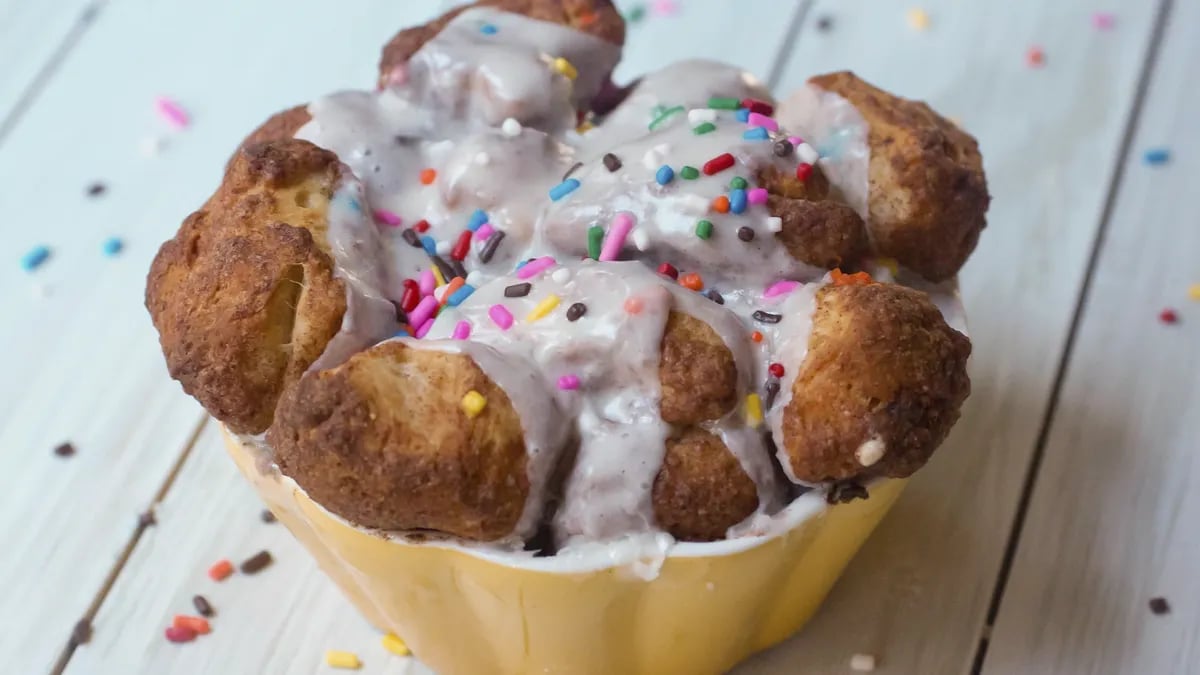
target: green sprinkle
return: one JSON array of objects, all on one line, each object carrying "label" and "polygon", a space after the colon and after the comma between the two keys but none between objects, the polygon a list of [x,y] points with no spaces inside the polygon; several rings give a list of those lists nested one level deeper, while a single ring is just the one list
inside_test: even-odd
[{"label": "green sprinkle", "polygon": [[693,128],[693,133],[696,135],[701,135],[709,133],[715,130],[716,126],[710,122],[705,122]]},{"label": "green sprinkle", "polygon": [[746,189],[748,186],[748,182],[743,178],[739,176],[732,179],[730,183],[730,189]]},{"label": "green sprinkle", "polygon": [[722,97],[711,97],[708,102],[708,107],[712,109],[729,110],[735,110],[741,107],[739,99]]},{"label": "green sprinkle", "polygon": [[642,20],[644,18],[646,11],[644,6],[639,4],[632,7],[630,9],[625,16],[625,20],[631,23],[635,23]]},{"label": "green sprinkle", "polygon": [[683,179],[693,180],[699,177],[699,171],[695,167],[689,166],[685,166],[680,169],[680,174]]},{"label": "green sprinkle", "polygon": [[597,261],[601,251],[601,247],[604,236],[604,229],[600,226],[594,225],[588,228],[587,236],[588,240],[587,243],[588,257]]},{"label": "green sprinkle", "polygon": [[656,116],[649,126],[649,130],[654,130],[671,117],[685,111],[685,106],[676,106],[665,110],[664,110]]},{"label": "green sprinkle", "polygon": [[700,220],[697,224],[695,232],[698,237],[705,240],[710,239],[712,235],[713,225],[709,220]]}]

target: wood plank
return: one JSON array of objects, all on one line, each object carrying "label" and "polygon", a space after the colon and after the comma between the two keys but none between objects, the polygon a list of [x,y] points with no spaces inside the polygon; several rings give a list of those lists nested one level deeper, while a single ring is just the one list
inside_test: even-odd
[{"label": "wood plank", "polygon": [[21,100],[32,97],[36,89],[51,75],[57,60],[66,55],[102,8],[104,0],[60,0],[52,2],[29,2],[25,0],[0,0],[0,79],[0,141]]},{"label": "wood plank", "polygon": [[[993,199],[989,227],[961,278],[975,350],[971,365],[974,391],[958,427],[934,461],[917,476],[805,633],[757,660],[744,672],[841,672],[855,652],[876,655],[879,673],[969,673],[1043,415],[1051,390],[1131,106],[1157,3],[1123,3],[1115,31],[1099,32],[1091,26],[1094,0],[1014,0],[999,13],[955,0],[922,1],[930,23],[924,32],[906,24],[907,0],[823,0],[814,6],[781,84],[784,90],[821,71],[848,68],[887,89],[927,100],[946,115],[956,117],[981,140]],[[1024,62],[1027,48],[1040,44],[1047,54],[1044,68],[1032,69]],[[833,20],[828,33],[814,31],[818,16]],[[995,672],[1048,672],[1036,669],[1000,668]]]},{"label": "wood plank", "polygon": [[[351,649],[369,660],[367,672],[404,672],[403,659],[381,662],[378,635],[364,623],[279,526],[264,535],[254,496],[243,486],[210,429],[185,465],[161,508],[160,526],[144,535],[96,616],[96,640],[75,652],[67,671],[82,673],[109,672],[310,672],[323,669],[320,656],[325,648]],[[139,53],[164,53],[164,59],[137,89],[121,92],[123,109],[146,103],[158,88],[174,82],[173,94],[197,110],[197,125],[177,140],[187,148],[169,152],[159,161],[154,212],[145,214],[145,255],[212,186],[230,143],[267,113],[317,92],[351,85],[348,73],[369,72],[377,49],[391,30],[374,22],[356,22],[343,30],[372,28],[380,35],[347,34],[325,41],[319,61],[305,56],[290,57],[288,73],[276,73],[285,44],[309,44],[330,27],[312,2],[297,8],[291,1],[286,28],[277,24],[269,36],[258,30],[255,43],[228,33],[270,23],[278,5],[258,2],[239,5],[248,16],[233,27],[214,18],[229,15],[209,5],[173,3],[170,22],[151,0],[127,0],[132,6],[96,31],[110,55],[148,20],[138,12],[158,11],[162,28],[136,48]],[[731,5],[685,4],[671,17],[650,16],[630,29],[636,43],[621,71],[627,78],[681,57],[704,55],[703,42],[722,35],[752,47],[731,55],[742,66],[766,74],[786,40],[789,25],[778,6],[738,10]],[[231,591],[235,603],[212,636],[181,649],[164,641],[161,631],[174,612],[185,611],[206,566],[218,555],[236,556],[268,544],[280,560],[278,568],[262,577],[263,589],[246,599]],[[204,46],[220,42],[233,52],[214,56]],[[160,358],[150,346],[141,347],[148,364]],[[400,3],[378,2],[398,19]],[[122,128],[124,142],[130,143],[136,135]],[[696,41],[675,39],[680,35],[696,36]],[[299,68],[297,58],[314,64]],[[144,271],[145,259],[132,264]],[[164,389],[173,390],[158,373]],[[58,621],[67,631],[71,622]]]},{"label": "wood plank", "polygon": [[[0,534],[20,553],[3,557],[0,570],[11,587],[0,609],[0,661],[13,672],[46,672],[60,655],[73,623],[88,610],[133,535],[136,515],[150,504],[201,417],[200,408],[167,379],[157,341],[141,301],[145,274],[156,247],[214,187],[225,159],[242,135],[270,112],[344,85],[373,83],[378,48],[395,28],[427,17],[436,7],[379,0],[358,6],[376,20],[327,20],[328,5],[320,0],[196,3],[125,0],[108,5],[94,27],[71,53],[1,147],[0,227],[11,247],[8,264],[0,266],[1,348],[11,356],[0,391],[0,490],[8,497],[0,516]],[[140,138],[165,133],[151,111],[157,94],[173,96],[194,115],[194,125],[172,136],[159,158],[145,159],[138,152]],[[53,257],[32,275],[20,270],[15,260],[36,243],[52,246]],[[103,257],[100,244],[111,234],[124,238],[127,247],[117,259]],[[78,456],[64,462],[50,450],[66,439],[78,445]],[[93,180],[104,180],[109,190],[99,199],[87,199],[84,188]],[[32,291],[41,284],[50,289],[50,298],[37,298]],[[313,56],[301,68],[293,61],[301,53]]]},{"label": "wood plank", "polygon": [[[1200,282],[1200,207],[1189,196],[1200,173],[1200,138],[1194,122],[1200,114],[1200,92],[1194,87],[1194,65],[1200,61],[1200,2],[1175,2],[1121,180],[1076,339],[1020,543],[984,665],[983,673],[1044,672],[1097,673],[1195,673],[1200,659],[1200,541],[1194,536],[1200,516],[1200,470],[1196,440],[1200,435],[1200,303],[1188,301],[1188,285]],[[1169,147],[1173,159],[1162,168],[1144,165],[1141,152],[1155,146]],[[1159,324],[1155,315],[1168,305],[1177,308],[1181,321],[1176,325]],[[1156,617],[1147,601],[1157,596],[1168,598],[1173,613]]]}]

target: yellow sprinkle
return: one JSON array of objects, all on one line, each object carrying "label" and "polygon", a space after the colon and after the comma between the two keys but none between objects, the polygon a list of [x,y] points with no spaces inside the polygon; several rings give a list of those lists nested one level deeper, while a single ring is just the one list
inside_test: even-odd
[{"label": "yellow sprinkle", "polygon": [[926,12],[919,8],[914,8],[907,11],[907,17],[909,25],[914,29],[919,30],[923,30],[927,28],[929,24],[929,18]]},{"label": "yellow sprinkle", "polygon": [[327,650],[325,656],[326,663],[333,668],[358,670],[363,665],[356,654],[350,652],[334,650]]},{"label": "yellow sprinkle", "polygon": [[899,268],[897,260],[893,258],[888,258],[887,257],[878,259],[878,263],[889,271],[894,278],[898,274]]},{"label": "yellow sprinkle", "polygon": [[1200,301],[1200,283],[1196,283],[1189,286],[1188,293],[1190,299],[1196,301]]},{"label": "yellow sprinkle", "polygon": [[551,294],[538,303],[528,314],[525,318],[526,322],[534,322],[544,317],[558,305],[560,301],[560,297],[554,294]]},{"label": "yellow sprinkle", "polygon": [[589,121],[585,121],[578,125],[576,129],[576,133],[582,134],[586,133],[594,128],[594,124]]},{"label": "yellow sprinkle", "polygon": [[485,407],[487,402],[485,397],[475,390],[471,390],[461,399],[461,406],[464,412],[469,418],[473,418],[480,414]]},{"label": "yellow sprinkle", "polygon": [[746,396],[745,406],[747,422],[752,426],[758,426],[763,420],[761,400],[757,394],[753,393]]},{"label": "yellow sprinkle", "polygon": [[384,648],[396,655],[403,656],[409,656],[412,652],[400,637],[390,633],[382,637],[382,644]]},{"label": "yellow sprinkle", "polygon": [[552,63],[553,68],[555,71],[571,80],[575,80],[578,74],[577,69],[566,59],[558,56]]},{"label": "yellow sprinkle", "polygon": [[436,286],[440,287],[447,283],[440,271],[436,265],[431,267],[434,278],[435,276]]}]

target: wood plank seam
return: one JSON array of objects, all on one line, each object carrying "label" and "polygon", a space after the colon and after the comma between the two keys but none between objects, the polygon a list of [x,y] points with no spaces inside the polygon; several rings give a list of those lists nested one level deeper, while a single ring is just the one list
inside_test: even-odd
[{"label": "wood plank seam", "polygon": [[1147,94],[1156,68],[1175,0],[1160,0],[1137,84],[1115,158],[1116,167],[1108,185],[1099,223],[1091,246],[1082,281],[1048,399],[1022,486],[1022,490],[984,623],[981,627],[971,670],[972,675],[979,675],[985,663],[991,632],[999,612],[1024,527],[1025,521],[1037,480],[1082,321],[1084,310],[1091,295],[1092,285],[1123,179]]},{"label": "wood plank seam", "polygon": [[781,97],[781,93],[776,90],[798,42],[806,18],[815,0],[800,0],[785,32],[785,41],[781,44],[768,72],[766,81],[768,89]]},{"label": "wood plank seam", "polygon": [[36,100],[46,84],[74,49],[102,11],[108,0],[97,0],[84,7],[72,28],[50,55],[34,77],[17,99],[12,109],[0,122],[0,146],[2,146],[9,133],[14,129],[19,121]]},{"label": "wood plank seam", "polygon": [[[151,522],[139,522],[89,606],[80,620],[93,621],[133,552],[146,529],[155,525]],[[165,477],[147,510],[152,513],[157,505],[163,501],[195,446],[210,419],[206,413],[196,425],[178,457]],[[70,659],[79,645],[69,637],[51,671],[51,675],[61,675],[66,668]]]}]

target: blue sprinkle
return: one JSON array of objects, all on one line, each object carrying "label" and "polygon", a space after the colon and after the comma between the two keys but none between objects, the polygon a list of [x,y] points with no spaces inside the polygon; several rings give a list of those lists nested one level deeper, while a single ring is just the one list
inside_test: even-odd
[{"label": "blue sprinkle", "polygon": [[437,242],[432,236],[424,235],[419,239],[422,245],[427,254],[432,256],[437,254]]},{"label": "blue sprinkle", "polygon": [[51,251],[47,246],[41,245],[37,245],[21,257],[21,266],[23,270],[30,272],[38,268],[50,257]]},{"label": "blue sprinkle", "polygon": [[457,306],[471,295],[476,289],[472,286],[468,284],[465,284],[447,298],[446,305],[453,307]]},{"label": "blue sprinkle", "polygon": [[105,255],[110,257],[114,257],[122,251],[124,246],[122,240],[115,237],[111,237],[103,242],[102,249]]},{"label": "blue sprinkle", "polygon": [[675,177],[675,172],[669,165],[663,165],[656,171],[656,182],[660,185],[664,186],[670,183]]},{"label": "blue sprinkle", "polygon": [[748,122],[749,118],[750,110],[747,108],[739,108],[735,113],[737,121],[745,123]]},{"label": "blue sprinkle", "polygon": [[476,209],[470,217],[467,226],[467,230],[474,232],[480,227],[488,221],[488,214],[481,209]]},{"label": "blue sprinkle", "polygon": [[494,35],[499,31],[495,25],[488,23],[484,23],[480,28],[480,32],[486,35]]},{"label": "blue sprinkle", "polygon": [[747,140],[767,140],[769,137],[769,132],[765,127],[757,126],[744,132],[743,138]]},{"label": "blue sprinkle", "polygon": [[358,200],[350,197],[349,201],[349,205],[352,210],[356,212],[361,212],[361,206]]},{"label": "blue sprinkle", "polygon": [[729,193],[730,208],[730,212],[737,214],[741,214],[747,209],[747,192],[743,189],[734,189]]},{"label": "blue sprinkle", "polygon": [[1170,159],[1170,152],[1165,148],[1153,148],[1145,151],[1143,155],[1144,164],[1155,166],[1162,165],[1168,163]]},{"label": "blue sprinkle", "polygon": [[518,262],[514,268],[514,272],[518,271],[524,267],[524,266],[530,262],[530,259],[526,259]]},{"label": "blue sprinkle", "polygon": [[581,184],[579,180],[573,178],[569,178],[553,188],[549,191],[549,195],[552,201],[557,201],[561,199],[579,188]]}]

